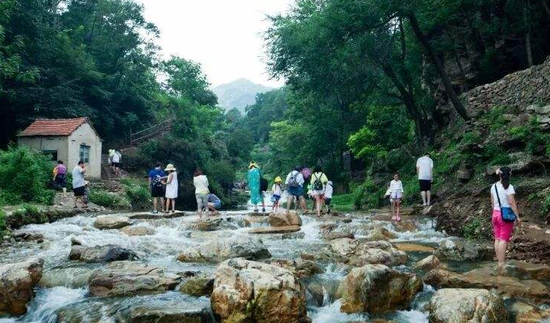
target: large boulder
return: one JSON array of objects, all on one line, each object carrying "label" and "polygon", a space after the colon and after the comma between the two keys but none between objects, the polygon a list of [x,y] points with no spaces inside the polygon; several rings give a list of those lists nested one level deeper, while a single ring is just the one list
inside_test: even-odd
[{"label": "large boulder", "polygon": [[133,251],[119,246],[113,245],[87,247],[79,245],[73,245],[70,252],[69,257],[70,260],[76,260],[89,263],[94,263],[107,262],[127,260],[133,260],[137,259],[137,255]]},{"label": "large boulder", "polygon": [[508,276],[502,276],[496,275],[494,270],[490,268],[483,268],[470,271],[463,274],[456,273],[443,269],[435,269],[431,271],[424,277],[424,281],[428,284],[439,287],[460,288],[477,288],[494,289],[499,293],[510,297],[514,297],[530,299],[541,302],[550,302],[550,289],[540,282],[535,280],[520,280],[516,278]]},{"label": "large boulder", "polygon": [[445,289],[438,290],[432,298],[428,306],[430,313],[429,319],[431,323],[461,323],[465,322],[472,323],[495,323],[508,322],[508,315],[504,307],[504,303],[498,294],[484,289]]},{"label": "large boulder", "polygon": [[546,264],[534,264],[526,262],[520,261],[515,261],[515,260],[511,262],[519,271],[523,272],[531,277],[536,280],[543,281],[550,281],[550,266]]},{"label": "large boulder", "polygon": [[482,259],[486,259],[491,254],[490,250],[467,240],[458,238],[452,239],[447,239],[441,242],[438,246],[434,253],[438,258],[442,260],[465,261],[470,261]]},{"label": "large boulder", "polygon": [[212,292],[213,288],[214,281],[213,277],[206,275],[194,275],[183,280],[181,284],[179,285],[178,290],[182,293],[197,297],[206,296],[210,296]]},{"label": "large boulder", "polygon": [[313,275],[322,273],[324,271],[316,263],[310,260],[306,260],[299,258],[295,260],[279,259],[273,259],[267,263],[278,266],[286,269],[290,271],[299,278],[305,278],[313,276]]},{"label": "large boulder", "polygon": [[43,263],[43,259],[31,259],[25,262],[10,264],[6,264],[0,265],[0,316],[7,315],[12,315],[17,316],[25,314],[27,310],[26,305],[34,296],[34,288],[38,283],[42,277]]},{"label": "large boulder", "polygon": [[216,316],[220,318],[222,323],[243,323],[247,322],[268,323],[294,323],[309,322],[306,311],[306,296],[305,289],[298,279],[289,271],[277,266],[249,261],[242,258],[228,260],[220,264],[216,271],[214,286],[214,290],[211,296],[212,309]]},{"label": "large boulder", "polygon": [[515,318],[515,323],[532,323],[549,322],[550,316],[550,309],[541,309],[537,306],[521,301],[516,301],[511,307],[511,312]]},{"label": "large boulder", "polygon": [[130,310],[128,323],[132,323],[206,323],[211,322],[208,308],[202,307],[185,305],[185,307],[153,306],[144,306],[133,308]]},{"label": "large boulder", "polygon": [[337,260],[355,266],[363,266],[367,264],[381,264],[389,266],[400,265],[405,264],[407,260],[407,256],[405,252],[395,249],[393,245],[387,241],[373,241],[357,240],[346,238],[331,241],[330,247],[333,253],[337,256]]},{"label": "large boulder", "polygon": [[94,296],[109,296],[113,297],[120,296],[129,296],[156,293],[160,293],[175,289],[181,278],[174,274],[166,273],[160,268],[148,264],[128,261],[112,262],[104,268],[98,269],[92,273],[89,281],[90,289],[90,293]]},{"label": "large boulder", "polygon": [[150,227],[144,226],[137,226],[133,225],[135,226],[129,226],[123,227],[120,231],[125,234],[129,236],[145,236],[154,235],[155,233],[155,229]]},{"label": "large boulder", "polygon": [[120,229],[127,226],[131,225],[130,218],[125,216],[113,215],[103,215],[105,216],[100,216],[95,220],[94,225],[95,228],[103,230],[114,229]]},{"label": "large boulder", "polygon": [[369,231],[367,238],[365,239],[372,241],[385,240],[389,240],[394,239],[398,236],[391,232],[387,229],[383,227],[376,227]]},{"label": "large boulder", "polygon": [[41,287],[48,288],[59,287],[59,286],[76,289],[77,288],[87,288],[88,286],[89,279],[91,275],[95,269],[86,267],[69,267],[61,267],[44,270],[39,285]]},{"label": "large boulder", "polygon": [[213,239],[203,244],[196,247],[186,249],[178,255],[178,260],[185,262],[220,262],[232,258],[242,257],[251,260],[257,260],[271,257],[271,255],[261,240],[255,237],[244,235],[236,235],[226,239]]},{"label": "large boulder", "polygon": [[429,271],[436,268],[441,266],[441,262],[435,255],[431,255],[419,261],[415,264],[413,268],[419,270]]},{"label": "large boulder", "polygon": [[202,231],[209,232],[207,231],[227,230],[225,229],[233,230],[238,228],[238,225],[227,220],[223,218],[211,218],[209,219],[202,219],[196,222],[190,223],[187,228],[190,230],[198,231]]},{"label": "large boulder", "polygon": [[283,213],[271,213],[269,216],[269,224],[274,227],[296,226],[300,226],[302,225],[302,221],[299,215],[294,212],[287,213],[285,212]]},{"label": "large boulder", "polygon": [[339,286],[338,293],[341,297],[342,304],[341,311],[347,313],[356,313],[365,312],[374,314],[387,312],[398,307],[406,306],[422,288],[423,284],[421,278],[415,274],[405,273],[395,270],[383,265],[366,265],[362,267],[352,269]]}]

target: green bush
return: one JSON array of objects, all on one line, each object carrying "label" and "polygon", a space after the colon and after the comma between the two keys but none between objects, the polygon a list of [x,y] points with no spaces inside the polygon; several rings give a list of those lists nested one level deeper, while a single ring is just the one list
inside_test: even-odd
[{"label": "green bush", "polygon": [[352,194],[344,194],[340,195],[337,195],[333,196],[331,206],[334,209],[342,211],[350,211],[354,209],[354,195]]},{"label": "green bush", "polygon": [[468,221],[465,225],[463,231],[464,237],[471,240],[481,240],[483,241],[490,240],[492,236],[491,231],[491,224],[488,217],[484,217],[480,218],[475,218]]},{"label": "green bush", "polygon": [[0,151],[0,201],[7,204],[17,204],[25,202],[32,202],[48,204],[53,204],[55,192],[49,188],[52,178],[52,172],[53,166],[50,160],[41,153],[33,151],[26,147],[11,147],[4,151]]},{"label": "green bush", "polygon": [[5,215],[4,211],[0,208],[0,242],[4,236],[5,233],[7,228],[6,226],[5,219]]},{"label": "green bush", "polygon": [[384,194],[387,188],[383,185],[379,185],[377,186],[371,177],[367,177],[363,183],[353,190],[354,204],[357,209],[366,208],[376,208],[383,204],[384,198]]},{"label": "green bush", "polygon": [[27,204],[23,204],[22,206],[13,212],[12,216],[20,218],[23,220],[17,222],[28,223],[44,223],[48,222],[47,215],[41,212],[36,206]]},{"label": "green bush", "polygon": [[131,208],[130,202],[120,195],[121,194],[113,193],[102,190],[92,189],[94,190],[90,190],[89,201],[95,204],[109,208],[116,209],[120,209]]},{"label": "green bush", "polygon": [[485,113],[484,119],[486,123],[489,127],[491,131],[495,131],[501,129],[505,126],[507,122],[504,118],[505,108],[500,106],[494,106],[486,115]]},{"label": "green bush", "polygon": [[543,216],[547,216],[550,212],[550,194],[548,197],[547,195],[545,199],[544,199],[542,211],[543,211]]},{"label": "green bush", "polygon": [[550,134],[542,131],[540,128],[537,118],[534,117],[530,119],[528,124],[511,128],[508,132],[513,138],[518,139],[525,143],[527,151],[533,154],[536,154],[540,152],[540,148],[543,147],[543,151],[546,155],[550,156]]},{"label": "green bush", "polygon": [[130,205],[133,210],[145,210],[151,207],[152,201],[150,193],[147,182],[133,179],[128,179],[128,178],[121,181],[124,186]]}]

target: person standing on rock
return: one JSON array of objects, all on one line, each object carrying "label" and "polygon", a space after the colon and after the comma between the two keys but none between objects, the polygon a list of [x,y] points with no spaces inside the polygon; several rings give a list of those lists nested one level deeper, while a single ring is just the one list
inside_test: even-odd
[{"label": "person standing on rock", "polygon": [[151,195],[153,199],[153,214],[158,214],[158,200],[160,200],[160,206],[162,212],[164,208],[164,199],[165,193],[164,186],[161,180],[166,177],[166,173],[162,169],[160,163],[157,163],[154,169],[151,170],[148,175],[149,184],[151,191]]},{"label": "person standing on rock", "polygon": [[400,214],[400,210],[401,202],[403,198],[403,185],[400,179],[399,174],[395,173],[393,179],[390,183],[389,191],[390,195],[391,206],[392,216],[392,220],[400,222],[401,220]]},{"label": "person standing on rock", "polygon": [[260,170],[258,166],[254,161],[249,164],[249,168],[247,176],[248,185],[250,192],[250,199],[251,203],[254,207],[254,212],[258,212],[258,204],[262,202],[263,208],[263,212],[265,212],[265,207],[261,190],[260,186],[261,174]]},{"label": "person standing on rock", "polygon": [[84,205],[83,208],[86,208],[87,206],[84,200],[86,182],[84,178],[84,175],[86,171],[85,163],[81,159],[75,167],[72,172],[72,184],[74,196],[74,201],[75,203],[74,208],[78,208],[78,200]]},{"label": "person standing on rock", "polygon": [[[500,181],[491,186],[491,202],[493,207],[492,218],[492,222],[494,237],[494,247],[498,263],[499,272],[505,270],[506,258],[506,251],[508,242],[509,242],[514,229],[514,222],[520,223],[521,222],[515,198],[515,192],[514,187],[510,184],[511,170],[509,167],[502,167],[495,172],[500,175]],[[512,221],[502,213],[508,213],[512,211],[515,216],[515,221]]]},{"label": "person standing on rock", "polygon": [[288,198],[287,201],[287,213],[289,213],[293,202],[297,203],[296,199],[300,200],[300,204],[303,212],[307,212],[306,205],[304,195],[304,178],[300,170],[300,166],[296,166],[294,170],[287,175],[285,183],[287,187]]},{"label": "person standing on rock", "polygon": [[210,193],[209,188],[209,182],[207,177],[203,173],[201,169],[197,169],[194,173],[193,181],[195,188],[195,193],[197,204],[197,212],[200,218],[202,218],[203,212],[208,212],[208,197]]},{"label": "person standing on rock", "polygon": [[322,170],[321,166],[316,166],[312,175],[311,176],[312,195],[313,197],[316,209],[317,215],[319,217],[321,216],[321,212],[323,200],[326,184],[328,183],[328,179]]},{"label": "person standing on rock", "polygon": [[168,164],[165,170],[168,174],[165,184],[166,185],[165,196],[166,200],[165,213],[171,213],[171,214],[175,213],[175,200],[178,196],[178,189],[179,187],[177,174],[176,169],[173,164]]},{"label": "person standing on rock", "polygon": [[418,159],[416,165],[416,169],[418,176],[423,206],[431,206],[431,187],[433,179],[433,161],[430,157],[430,153],[426,153],[426,154]]},{"label": "person standing on rock", "polygon": [[279,202],[281,198],[282,194],[282,178],[279,176],[277,176],[274,181],[274,185],[272,187],[272,195],[271,200],[273,204],[272,208],[274,213],[278,212],[279,206]]}]

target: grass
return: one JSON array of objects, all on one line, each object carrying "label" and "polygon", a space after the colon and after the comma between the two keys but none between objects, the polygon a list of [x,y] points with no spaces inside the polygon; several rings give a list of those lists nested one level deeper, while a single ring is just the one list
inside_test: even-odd
[{"label": "grass", "polygon": [[95,189],[91,191],[89,197],[89,201],[95,204],[109,208],[116,209],[120,209],[131,208],[131,204],[125,196],[121,196],[120,194],[108,192],[104,190],[99,190]]},{"label": "grass", "polygon": [[338,210],[339,211],[352,211],[355,209],[354,206],[354,194],[350,193],[350,194],[335,195],[332,199],[331,204],[332,209]]},{"label": "grass", "polygon": [[126,195],[133,210],[145,210],[150,208],[152,204],[152,200],[149,189],[148,184],[146,180],[142,180],[129,178],[125,178],[121,180],[126,192]]}]

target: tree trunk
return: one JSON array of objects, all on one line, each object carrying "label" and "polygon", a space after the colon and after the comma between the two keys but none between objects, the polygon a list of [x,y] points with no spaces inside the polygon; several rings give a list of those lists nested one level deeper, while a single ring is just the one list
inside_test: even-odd
[{"label": "tree trunk", "polygon": [[417,19],[414,13],[409,13],[408,16],[412,29],[419,41],[424,47],[435,65],[438,72],[442,80],[448,95],[455,108],[457,112],[465,121],[470,119],[468,115],[467,111],[462,103],[458,97],[452,86],[451,82],[439,58],[432,47],[430,43],[426,37],[421,30]]},{"label": "tree trunk", "polygon": [[524,9],[524,21],[526,25],[526,31],[525,38],[526,50],[528,66],[529,67],[533,66],[533,61],[531,43],[531,32],[530,11],[530,0],[526,0],[526,5]]}]

